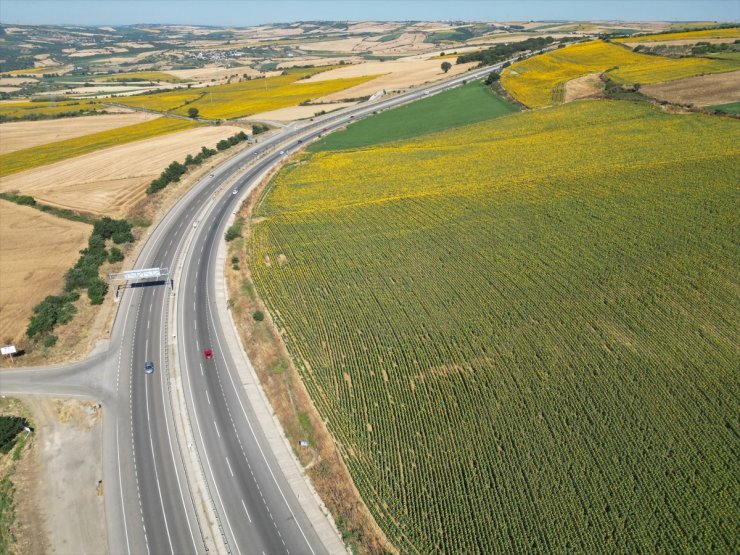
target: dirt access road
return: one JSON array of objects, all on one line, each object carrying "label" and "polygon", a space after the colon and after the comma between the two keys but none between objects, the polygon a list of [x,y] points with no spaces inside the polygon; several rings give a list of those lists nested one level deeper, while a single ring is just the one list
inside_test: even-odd
[{"label": "dirt access road", "polygon": [[[35,535],[43,533],[46,546],[53,546],[48,553],[59,554],[105,554],[108,550],[102,483],[102,410],[96,402],[71,399],[60,400],[37,396],[28,396],[20,398],[32,413],[35,427],[36,440],[27,473],[18,477],[16,503],[19,507],[18,516],[35,523],[29,533]],[[89,472],[80,472],[79,468],[87,468]],[[30,545],[39,545],[33,541]]]}]

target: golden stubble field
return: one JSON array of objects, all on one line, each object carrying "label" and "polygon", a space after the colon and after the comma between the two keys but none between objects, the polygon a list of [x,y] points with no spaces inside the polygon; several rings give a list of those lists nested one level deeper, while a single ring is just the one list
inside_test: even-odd
[{"label": "golden stubble field", "polygon": [[0,181],[0,191],[15,191],[32,196],[41,202],[70,209],[114,217],[124,217],[133,205],[145,197],[146,186],[172,161],[183,161],[187,154],[197,154],[203,145],[213,149],[218,141],[242,131],[238,126],[219,126],[193,129],[97,151],[92,153],[3,177]]},{"label": "golden stubble field", "polygon": [[698,106],[706,106],[736,102],[740,101],[740,70],[727,73],[704,75],[678,80],[643,86],[642,92],[657,99],[682,104],[694,104]]},{"label": "golden stubble field", "polygon": [[0,200],[0,288],[0,340],[5,344],[17,344],[22,341],[32,307],[39,303],[46,295],[55,293],[61,285],[63,275],[77,260],[79,250],[85,247],[92,229],[90,225],[62,219],[31,208]]},{"label": "golden stubble field", "polygon": [[134,124],[140,123],[154,119],[159,116],[138,112],[132,112],[74,118],[67,118],[45,121],[27,121],[11,122],[0,124],[0,155],[40,145]]},{"label": "golden stubble field", "polygon": [[349,98],[355,98],[370,95],[382,90],[387,91],[415,86],[460,74],[477,65],[476,62],[465,64],[453,64],[451,68],[446,75],[441,69],[442,59],[408,59],[382,62],[370,62],[342,67],[317,74],[308,79],[298,82],[297,85],[314,82],[371,75],[380,75],[382,76],[359,85],[321,97],[318,101],[323,102],[334,102]]}]

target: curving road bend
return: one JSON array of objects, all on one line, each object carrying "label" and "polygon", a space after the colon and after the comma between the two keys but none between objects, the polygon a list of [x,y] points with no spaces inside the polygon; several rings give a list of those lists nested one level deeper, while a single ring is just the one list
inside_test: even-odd
[{"label": "curving road bend", "polygon": [[[141,554],[226,552],[246,555],[255,553],[316,554],[343,551],[341,540],[319,532],[315,505],[310,519],[304,507],[318,502],[309,495],[301,498],[284,472],[284,456],[276,455],[240,376],[245,356],[225,339],[230,322],[224,315],[225,299],[219,299],[216,281],[223,271],[217,256],[227,223],[240,202],[268,171],[308,139],[343,126],[353,120],[483,76],[500,68],[501,64],[473,71],[415,91],[346,109],[297,129],[287,127],[282,133],[236,155],[189,191],[151,232],[135,266],[180,268],[173,292],[164,282],[127,288],[120,301],[109,349],[78,364],[55,368],[13,371],[0,374],[1,393],[41,393],[97,398],[104,401],[104,470],[106,514],[110,553]],[[192,433],[190,437],[175,425],[177,414],[172,402],[180,387]],[[207,487],[208,503],[196,495],[199,472]],[[218,537],[212,538],[208,514],[215,514]],[[156,371],[145,375],[144,361],[153,360]],[[213,358],[205,359],[203,351],[212,348]]]}]

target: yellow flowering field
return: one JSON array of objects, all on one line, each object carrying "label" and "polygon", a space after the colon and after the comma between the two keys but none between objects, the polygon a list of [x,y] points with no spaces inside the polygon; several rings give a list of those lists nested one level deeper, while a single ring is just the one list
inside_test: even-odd
[{"label": "yellow flowering field", "polygon": [[709,29],[693,31],[688,31],[650,35],[639,35],[613,39],[613,42],[627,43],[636,42],[654,42],[691,39],[722,38],[740,38],[740,27],[727,28]]},{"label": "yellow flowering field", "polygon": [[410,140],[346,150],[310,153],[278,174],[254,211],[244,251],[256,289],[281,333],[317,409],[327,423],[359,491],[383,531],[401,553],[734,553],[737,539],[737,438],[732,425],[740,409],[737,393],[739,295],[738,291],[737,176],[740,171],[740,123],[702,114],[672,115],[645,103],[586,101],[513,115]]},{"label": "yellow flowering field", "polygon": [[284,75],[204,88],[183,89],[148,95],[120,98],[116,101],[130,106],[139,107],[160,111],[168,111],[185,115],[190,108],[197,108],[201,117],[216,119],[230,119],[270,110],[298,105],[302,102],[354,86],[375,78],[377,76],[367,76],[318,82],[303,82],[299,80],[328,68],[292,70]]},{"label": "yellow flowering field", "polygon": [[67,112],[76,112],[81,110],[92,111],[100,111],[105,110],[106,106],[97,101],[83,100],[77,101],[66,101],[22,102],[4,103],[0,104],[0,117],[5,116],[11,118],[18,118],[35,114],[49,116]]},{"label": "yellow flowering field", "polygon": [[47,73],[55,73],[60,69],[55,67],[37,67],[36,68],[22,69],[12,70],[3,72],[13,76],[22,75],[35,75]]},{"label": "yellow flowering field", "polygon": [[616,82],[627,84],[638,83],[654,83],[708,73],[715,73],[740,69],[740,64],[731,60],[714,60],[702,58],[691,58],[673,59],[659,56],[635,53],[624,47],[599,41],[591,41],[573,45],[516,63],[502,72],[501,83],[512,96],[527,106],[538,107],[559,103],[562,98],[563,87],[567,81],[587,74],[612,70],[609,74]]},{"label": "yellow flowering field", "polygon": [[733,60],[712,59],[699,57],[692,57],[675,59],[650,56],[651,60],[626,67],[622,67],[609,72],[609,76],[618,83],[631,85],[635,83],[650,84],[681,79],[698,75],[720,73],[740,70],[740,62]]},{"label": "yellow flowering field", "polygon": [[61,160],[78,156],[109,147],[167,134],[199,126],[196,122],[166,117],[162,117],[150,121],[104,131],[60,141],[45,144],[0,155],[0,176],[4,176]]}]

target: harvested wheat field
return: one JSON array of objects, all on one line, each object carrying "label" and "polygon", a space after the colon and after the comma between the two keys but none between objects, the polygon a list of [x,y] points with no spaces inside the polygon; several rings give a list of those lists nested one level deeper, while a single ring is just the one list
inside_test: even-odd
[{"label": "harvested wheat field", "polygon": [[604,85],[600,77],[601,73],[597,72],[596,73],[588,74],[578,78],[572,79],[565,84],[564,97],[564,102],[570,102],[581,99],[588,98],[593,98],[599,96],[604,89]]},{"label": "harvested wheat field", "polygon": [[23,340],[25,329],[33,307],[48,295],[58,294],[63,282],[63,273],[77,261],[79,250],[85,247],[92,229],[90,225],[59,218],[25,206],[20,206],[0,200],[0,308],[0,340],[5,344],[18,344]]},{"label": "harvested wheat field", "polygon": [[298,48],[307,51],[320,51],[343,52],[351,53],[354,52],[360,52],[370,50],[367,46],[362,44],[366,39],[362,37],[353,37],[349,38],[330,41],[317,42],[313,42],[299,45]]},{"label": "harvested wheat field", "polygon": [[0,124],[0,155],[40,145],[134,124],[145,122],[159,117],[158,115],[136,112],[128,112],[119,114],[101,115],[43,121],[27,121],[11,122]]},{"label": "harvested wheat field", "polygon": [[726,73],[700,76],[650,85],[645,85],[640,89],[643,93],[661,100],[665,100],[669,102],[683,104],[693,104],[697,106],[708,106],[740,101],[740,71]]},{"label": "harvested wheat field", "polygon": [[208,66],[200,68],[177,70],[167,70],[168,73],[182,80],[203,81],[210,81],[211,79],[224,80],[233,75],[253,77],[261,76],[262,73],[248,66],[238,66],[229,68],[221,67]]},{"label": "harvested wheat field", "polygon": [[360,57],[350,56],[348,57],[336,57],[330,58],[308,57],[293,58],[288,61],[282,61],[277,66],[277,70],[288,69],[295,67],[309,66],[318,67],[334,65],[338,65],[342,62],[349,63],[360,63],[364,61],[364,59]]},{"label": "harvested wheat field", "polygon": [[371,62],[338,68],[317,74],[308,79],[296,83],[296,85],[312,82],[369,75],[381,75],[380,77],[353,87],[327,95],[317,100],[323,102],[331,102],[371,95],[382,90],[391,90],[402,89],[466,72],[470,68],[476,66],[476,62],[465,64],[454,64],[446,75],[441,69],[441,63],[439,59],[421,60],[414,59],[382,62]]},{"label": "harvested wheat field", "polygon": [[246,121],[267,121],[286,122],[313,117],[317,112],[324,111],[328,112],[354,105],[356,102],[338,102],[325,104],[295,106],[259,113],[249,117]]},{"label": "harvested wheat field", "polygon": [[115,217],[123,217],[134,204],[144,197],[146,187],[172,161],[183,161],[187,154],[196,154],[203,145],[213,149],[218,141],[242,131],[240,127],[230,126],[197,128],[109,148],[3,177],[0,181],[0,191],[17,191],[33,196],[42,202],[66,208]]}]

